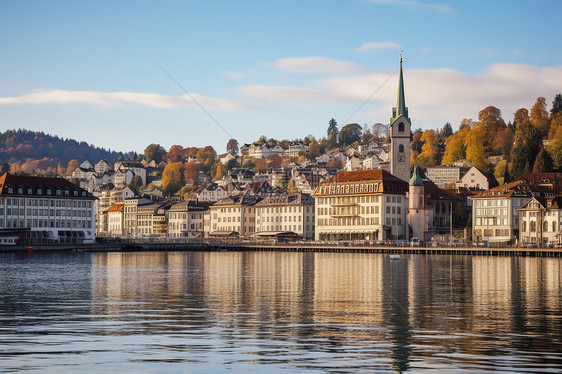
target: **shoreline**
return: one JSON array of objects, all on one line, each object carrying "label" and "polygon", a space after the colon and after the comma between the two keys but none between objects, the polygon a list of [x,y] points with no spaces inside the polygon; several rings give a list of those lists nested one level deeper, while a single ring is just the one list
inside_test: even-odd
[{"label": "shoreline", "polygon": [[524,257],[562,257],[562,248],[513,248],[507,247],[501,248],[465,247],[399,247],[368,245],[349,245],[345,243],[332,244],[282,243],[233,243],[216,241],[214,242],[159,243],[134,242],[122,243],[69,244],[0,246],[0,252],[52,252],[69,251],[92,252],[137,252],[160,251],[193,251],[216,252],[261,251],[300,252],[364,253],[401,254],[442,254],[465,255],[509,256]]}]

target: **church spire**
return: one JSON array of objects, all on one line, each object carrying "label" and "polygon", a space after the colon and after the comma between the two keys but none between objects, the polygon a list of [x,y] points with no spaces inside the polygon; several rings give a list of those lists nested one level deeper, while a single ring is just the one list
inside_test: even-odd
[{"label": "church spire", "polygon": [[406,107],[405,100],[404,87],[403,76],[402,61],[403,63],[402,56],[400,58],[400,67],[399,78],[398,89],[397,102],[397,106],[393,108],[393,116],[390,121],[391,125],[396,119],[402,115],[404,115],[409,122],[410,122],[408,115],[408,108]]}]

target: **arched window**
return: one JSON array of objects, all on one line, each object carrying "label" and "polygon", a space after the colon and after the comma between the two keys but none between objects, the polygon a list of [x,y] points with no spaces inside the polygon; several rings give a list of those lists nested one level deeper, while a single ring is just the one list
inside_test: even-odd
[{"label": "arched window", "polygon": [[405,145],[401,144],[399,146],[399,152],[402,153],[404,152],[404,146]]},{"label": "arched window", "polygon": [[526,230],[526,225],[527,227],[526,221],[523,221],[522,226],[522,231],[525,232]]},{"label": "arched window", "polygon": [[400,132],[404,132],[405,131],[405,127],[404,123],[400,122],[402,123],[399,123],[398,127],[398,131]]},{"label": "arched window", "polygon": [[548,232],[548,222],[545,220],[543,223],[543,230],[544,232]]},{"label": "arched window", "polygon": [[530,224],[530,232],[536,232],[536,221],[531,221]]}]

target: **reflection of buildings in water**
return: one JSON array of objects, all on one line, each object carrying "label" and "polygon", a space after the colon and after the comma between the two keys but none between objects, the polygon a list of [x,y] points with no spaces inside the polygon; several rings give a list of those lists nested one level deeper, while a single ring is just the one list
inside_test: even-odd
[{"label": "reflection of buildings in water", "polygon": [[[510,309],[511,301],[511,261],[510,257],[480,256],[475,256],[472,260],[473,286],[473,305],[474,319],[485,323],[500,319],[505,321],[506,315],[504,311]],[[486,329],[486,325],[481,327]]]}]

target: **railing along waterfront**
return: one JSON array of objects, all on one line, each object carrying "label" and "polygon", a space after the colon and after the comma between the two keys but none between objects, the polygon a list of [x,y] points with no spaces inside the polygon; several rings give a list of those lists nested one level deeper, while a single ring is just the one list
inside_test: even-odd
[{"label": "railing along waterfront", "polygon": [[283,241],[267,238],[254,239],[232,238],[141,238],[139,239],[124,239],[106,240],[102,243],[88,244],[52,244],[32,247],[26,246],[6,246],[0,247],[0,251],[27,250],[69,250],[92,251],[155,251],[170,250],[193,251],[280,251],[303,252],[344,252],[367,253],[407,254],[440,254],[473,255],[562,257],[562,248],[540,248],[508,246],[498,248],[484,246],[480,243],[428,243],[428,245],[411,246],[409,242],[331,241]]}]

